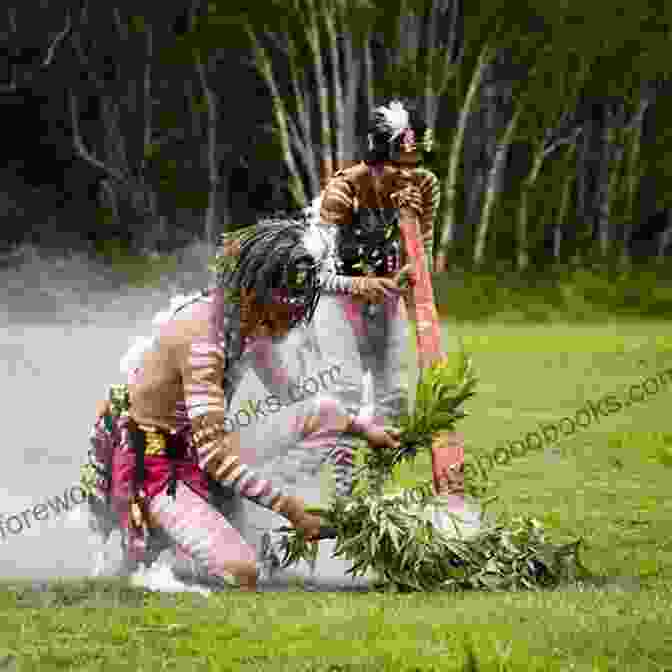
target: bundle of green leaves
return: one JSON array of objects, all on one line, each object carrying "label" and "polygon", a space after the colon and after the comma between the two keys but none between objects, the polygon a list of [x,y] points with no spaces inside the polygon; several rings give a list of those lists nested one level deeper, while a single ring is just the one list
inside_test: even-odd
[{"label": "bundle of green leaves", "polygon": [[382,448],[366,451],[364,464],[354,477],[367,479],[371,489],[380,494],[384,481],[391,477],[394,468],[402,462],[414,460],[421,451],[431,451],[433,436],[444,431],[454,431],[457,422],[469,414],[462,408],[465,401],[473,396],[477,380],[475,375],[471,358],[462,353],[456,370],[451,367],[447,358],[437,362],[423,371],[416,388],[415,406],[412,413],[401,415],[398,421],[400,432],[398,449]]},{"label": "bundle of green leaves", "polygon": [[[333,555],[353,563],[349,573],[356,577],[371,571],[378,577],[377,586],[382,589],[427,591],[479,588],[488,590],[547,587],[588,575],[578,556],[580,540],[560,546],[547,542],[540,522],[520,516],[511,520],[485,518],[484,511],[487,502],[482,499],[484,489],[480,484],[464,483],[467,496],[476,500],[483,511],[480,530],[468,537],[460,535],[460,516],[455,516],[453,531],[435,523],[435,512],[442,509],[450,519],[445,500],[434,495],[431,482],[392,494],[383,494],[382,488],[395,466],[405,460],[414,460],[422,450],[431,451],[432,437],[439,432],[454,430],[456,422],[467,415],[461,405],[473,395],[476,382],[471,359],[463,355],[456,372],[444,360],[425,370],[418,382],[414,412],[400,419],[400,448],[368,450],[351,497],[335,499],[329,507],[308,509],[335,531],[336,543]],[[305,559],[314,570],[319,544],[306,541],[302,531],[283,526],[280,547],[285,552],[281,567],[288,567]]]},{"label": "bundle of green leaves", "polygon": [[[509,521],[485,519],[477,534],[469,537],[447,534],[433,523],[433,507],[441,506],[440,498],[419,496],[409,491],[402,491],[394,495],[352,497],[349,501],[337,500],[327,509],[309,509],[336,530],[337,539],[333,557],[340,557],[353,564],[348,573],[361,577],[371,570],[377,578],[376,586],[383,590],[412,591],[454,590],[467,589],[504,590],[527,588],[547,588],[590,576],[578,557],[581,539],[565,545],[555,545],[546,540],[542,525],[534,518],[517,517]],[[284,550],[283,568],[305,559],[314,570],[318,548],[316,543],[307,541],[300,531],[287,527],[279,529],[286,534],[281,545]],[[456,517],[456,530],[460,520]]]}]

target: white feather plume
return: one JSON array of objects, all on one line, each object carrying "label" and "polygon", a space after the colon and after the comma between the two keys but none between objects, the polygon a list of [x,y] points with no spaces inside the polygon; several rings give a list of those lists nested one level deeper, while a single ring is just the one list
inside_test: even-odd
[{"label": "white feather plume", "polygon": [[336,273],[336,239],[336,227],[326,226],[320,221],[320,213],[322,201],[322,194],[320,194],[301,212],[308,218],[310,225],[304,237],[304,243],[306,247],[315,257],[320,262],[322,271],[328,273]]},{"label": "white feather plume", "polygon": [[128,375],[133,370],[141,365],[144,354],[153,348],[155,342],[153,337],[138,337],[130,348],[120,361],[120,371],[124,374]]},{"label": "white feather plume", "polygon": [[410,118],[408,112],[400,101],[396,100],[390,103],[389,106],[381,106],[375,111],[384,116],[388,125],[392,132],[392,139],[396,139],[410,124]]}]

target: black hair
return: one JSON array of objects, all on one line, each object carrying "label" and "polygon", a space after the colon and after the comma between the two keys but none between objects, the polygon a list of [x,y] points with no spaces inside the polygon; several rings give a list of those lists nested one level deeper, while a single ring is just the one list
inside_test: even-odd
[{"label": "black hair", "polygon": [[[277,301],[274,290],[282,290],[285,302],[303,309],[301,316],[291,323],[292,327],[311,321],[320,296],[320,261],[306,248],[304,239],[308,226],[308,219],[266,219],[245,230],[238,236],[225,236],[224,250],[219,257],[217,264],[217,286],[229,290],[230,298],[240,299],[241,290],[255,290],[255,304],[261,307]],[[233,242],[236,248],[233,254],[228,253],[225,248]]]}]

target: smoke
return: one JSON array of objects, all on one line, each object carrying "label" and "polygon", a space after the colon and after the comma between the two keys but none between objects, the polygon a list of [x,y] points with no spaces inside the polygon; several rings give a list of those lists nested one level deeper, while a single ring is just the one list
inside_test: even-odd
[{"label": "smoke", "polygon": [[[197,291],[209,284],[206,247],[197,243],[179,252],[177,271],[163,274],[154,288],[130,288],[121,274],[80,254],[57,258],[26,246],[0,261],[0,379],[3,383],[0,400],[3,435],[3,466],[0,476],[0,511],[5,517],[34,509],[79,482],[79,470],[89,447],[88,438],[97,402],[107,396],[109,384],[123,382],[118,362],[138,336],[151,335],[153,315],[168,307],[172,295]],[[76,511],[38,521],[32,518],[30,527],[0,539],[0,577],[41,579],[90,576],[100,558],[101,548],[93,543],[83,506]],[[253,446],[261,472],[289,448],[276,440],[300,409],[291,407],[241,430],[241,443]],[[286,523],[283,518],[237,499],[231,503],[230,518],[249,542],[258,546],[263,531]],[[332,588],[353,585],[345,575],[347,564],[329,558],[334,542],[322,542],[317,575]],[[231,405],[239,409],[248,399],[261,399],[268,393],[253,373],[245,377]],[[299,478],[287,488],[314,504],[326,504],[319,482]],[[175,588],[160,565],[153,577],[144,576],[145,582]],[[314,361],[303,364],[318,372],[325,365]],[[299,570],[286,574],[311,579]],[[287,348],[296,348],[296,338],[289,338]],[[291,364],[299,367],[298,357],[289,358]]]}]

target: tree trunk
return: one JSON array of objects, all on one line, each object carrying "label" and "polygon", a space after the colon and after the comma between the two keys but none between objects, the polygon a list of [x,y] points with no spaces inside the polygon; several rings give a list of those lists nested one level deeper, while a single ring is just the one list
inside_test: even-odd
[{"label": "tree trunk", "polygon": [[553,256],[556,263],[561,262],[561,250],[563,235],[563,224],[566,220],[571,200],[572,190],[572,186],[576,178],[576,172],[572,168],[572,160],[576,153],[576,145],[572,145],[568,153],[567,162],[566,178],[564,183],[560,206],[553,232]]},{"label": "tree trunk", "polygon": [[210,255],[214,254],[217,243],[216,235],[219,229],[218,210],[218,196],[220,181],[220,174],[217,153],[217,133],[218,103],[217,96],[208,83],[207,68],[203,61],[200,50],[194,49],[194,64],[207,106],[207,157],[209,191],[204,230],[206,245]]},{"label": "tree trunk", "polygon": [[255,56],[255,63],[258,71],[264,80],[269,90],[272,100],[273,110],[285,164],[289,172],[289,190],[297,207],[305,207],[307,203],[306,195],[301,177],[294,157],[290,135],[288,114],[274,77],[270,59],[266,51],[259,42],[250,24],[246,23],[245,28]]},{"label": "tree trunk", "polygon": [[517,267],[519,271],[527,269],[529,262],[529,245],[528,222],[529,197],[535,185],[541,170],[544,160],[565,144],[575,143],[581,128],[567,129],[569,135],[564,134],[554,137],[554,133],[548,133],[546,139],[537,149],[534,155],[533,166],[527,177],[523,180],[517,227]]},{"label": "tree trunk", "polygon": [[487,187],[481,222],[476,238],[474,250],[474,266],[480,266],[484,259],[486,240],[492,214],[497,197],[501,191],[508,152],[513,138],[522,109],[522,105],[518,105],[501,138],[497,145],[494,159],[489,172]]},{"label": "tree trunk", "polygon": [[672,250],[672,209],[667,209],[667,228],[659,236],[657,256],[657,260],[662,263],[665,259],[668,249]]},{"label": "tree trunk", "polygon": [[[318,19],[318,13],[314,0],[306,0],[307,12],[305,18],[305,33],[312,59],[317,87],[317,97],[320,119],[320,150],[321,160],[328,176],[333,175],[335,164],[332,127],[330,116],[329,91],[325,71]],[[307,201],[305,197],[299,207],[305,207]]]},{"label": "tree trunk", "polygon": [[601,159],[599,168],[596,195],[598,218],[597,229],[600,253],[604,258],[608,253],[613,242],[613,225],[611,221],[612,201],[615,190],[620,164],[623,154],[623,146],[620,138],[619,127],[622,123],[623,110],[615,110],[613,104],[605,101],[604,110],[604,123],[601,136],[602,144]]},{"label": "tree trunk", "polygon": [[333,88],[334,120],[333,126],[335,151],[333,168],[337,169],[342,166],[345,155],[345,144],[344,140],[345,126],[344,96],[342,82],[342,76],[341,55],[338,42],[337,30],[335,25],[334,8],[327,5],[323,8],[322,13],[326,29],[332,71],[331,80]]},{"label": "tree trunk", "polygon": [[652,100],[642,97],[636,114],[627,129],[627,147],[626,170],[627,196],[622,238],[623,245],[621,262],[629,266],[631,260],[630,249],[630,242],[634,228],[635,203],[642,174],[640,161],[644,118]]},{"label": "tree trunk", "polygon": [[427,126],[435,131],[438,117],[440,103],[447,89],[450,80],[454,77],[456,66],[462,55],[464,39],[463,0],[440,0],[432,2],[427,26],[424,45],[429,45],[426,64],[424,104]]},{"label": "tree trunk", "polygon": [[449,160],[448,173],[443,185],[444,199],[445,204],[442,225],[439,232],[440,245],[436,259],[436,271],[441,272],[446,270],[447,255],[452,247],[455,236],[457,189],[457,177],[467,123],[487,65],[493,56],[494,50],[486,43],[482,49],[476,66],[473,73],[467,94],[460,112],[457,128],[454,136]]}]

